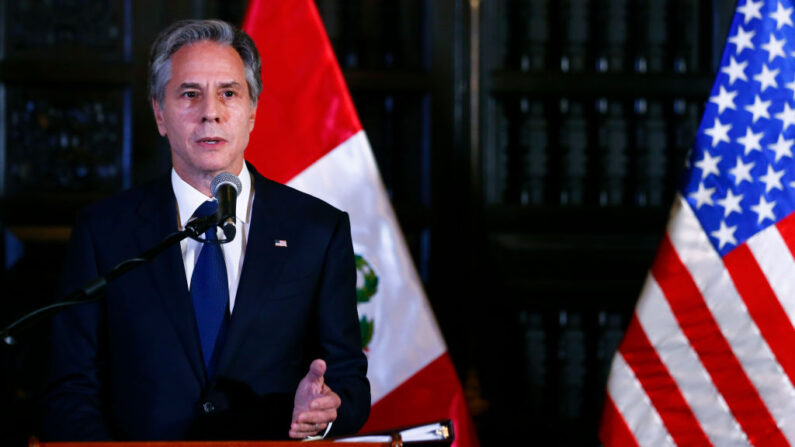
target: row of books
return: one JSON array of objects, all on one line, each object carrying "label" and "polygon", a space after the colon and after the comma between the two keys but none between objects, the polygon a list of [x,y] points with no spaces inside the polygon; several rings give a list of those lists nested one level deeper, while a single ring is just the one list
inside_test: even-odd
[{"label": "row of books", "polygon": [[626,0],[564,0],[557,2],[546,0],[497,0],[489,6],[487,20],[492,20],[501,56],[498,61],[504,68],[528,71],[559,70],[565,72],[606,72],[625,71],[648,72],[695,72],[703,69],[704,58],[702,41],[703,37],[699,32],[703,9],[697,0],[640,0],[630,2]]},{"label": "row of books", "polygon": [[590,313],[561,310],[555,314],[527,311],[520,313],[520,324],[523,334],[523,357],[524,377],[523,396],[527,412],[541,420],[549,418],[560,421],[568,421],[586,418],[602,402],[610,364],[623,336],[626,317],[620,313],[603,311]]},{"label": "row of books", "polygon": [[519,204],[529,206],[545,206],[656,207],[666,205],[678,181],[686,154],[694,139],[700,118],[701,103],[682,99],[668,100],[649,100],[641,98],[633,100],[600,99],[594,100],[537,100],[526,98],[493,100],[488,107],[489,130],[486,134],[483,164],[485,197],[488,204]]},{"label": "row of books", "polygon": [[71,59],[129,61],[131,50],[131,40],[132,26],[130,25],[129,8],[125,9],[125,2],[112,0],[81,0],[64,2],[38,2],[24,1],[4,2],[4,10],[0,17],[0,24],[4,32],[4,40],[0,42],[0,59],[62,59],[67,56]]},{"label": "row of books", "polygon": [[340,64],[343,68],[356,69],[389,69],[396,68],[416,70],[428,69],[429,61],[427,16],[428,0],[414,1],[397,1],[383,2],[363,0],[315,0],[327,32]]},{"label": "row of books", "polygon": [[[722,11],[717,4],[707,9],[698,0],[641,0],[630,2],[626,0],[496,0],[483,3],[480,21],[484,30],[483,39],[495,39],[494,43],[483,42],[482,47],[497,54],[496,65],[503,68],[527,71],[559,70],[566,72],[613,72],[618,71],[688,73],[702,71],[710,60],[708,40],[713,36],[699,24],[717,22],[712,18]],[[428,23],[431,8],[439,8],[426,1],[385,2],[317,0],[317,4],[330,38],[344,68],[391,68],[418,69],[427,68],[429,35]]]},{"label": "row of books", "polygon": [[58,192],[111,192],[130,185],[130,142],[129,127],[126,123],[130,113],[123,89],[97,92],[77,91],[67,96],[57,94],[47,89],[34,90],[13,85],[6,86],[5,105],[7,121],[6,133],[4,177],[1,190],[4,194]]}]

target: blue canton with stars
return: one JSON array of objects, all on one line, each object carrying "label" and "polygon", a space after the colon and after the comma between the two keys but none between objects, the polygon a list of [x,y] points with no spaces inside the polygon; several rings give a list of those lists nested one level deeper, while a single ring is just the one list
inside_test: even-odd
[{"label": "blue canton with stars", "polygon": [[795,208],[795,163],[792,150],[795,143],[795,32],[792,1],[740,0],[731,28],[718,73],[689,160],[689,172],[682,191],[718,252],[723,256],[758,232],[790,214]]}]

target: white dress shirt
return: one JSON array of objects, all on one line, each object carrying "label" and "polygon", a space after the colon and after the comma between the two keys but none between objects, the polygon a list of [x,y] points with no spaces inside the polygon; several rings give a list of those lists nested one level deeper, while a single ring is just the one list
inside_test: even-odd
[{"label": "white dress shirt", "polygon": [[[243,264],[246,244],[251,221],[251,205],[253,201],[252,178],[245,164],[238,176],[242,184],[242,188],[236,199],[236,235],[233,241],[221,245],[225,260],[229,290],[229,297],[230,315],[234,307],[235,299]],[[172,187],[176,198],[179,228],[183,229],[197,208],[206,201],[211,199],[184,181],[172,167],[171,179]],[[203,243],[186,238],[180,244],[188,288],[190,288],[191,277]],[[224,238],[222,230],[217,228],[219,240]]]}]

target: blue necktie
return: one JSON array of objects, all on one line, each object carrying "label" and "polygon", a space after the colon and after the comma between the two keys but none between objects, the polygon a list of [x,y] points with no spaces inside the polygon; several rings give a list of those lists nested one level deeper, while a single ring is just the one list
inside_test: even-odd
[{"label": "blue necktie", "polygon": [[[201,249],[191,277],[190,291],[200,338],[203,356],[207,372],[211,380],[214,376],[217,357],[221,349],[229,317],[228,309],[229,293],[227,275],[224,257],[221,247],[215,243],[204,243]],[[194,217],[201,217],[213,214],[217,208],[217,201],[207,200],[194,212]],[[205,232],[204,236],[207,241],[217,241],[216,227],[212,227]]]}]

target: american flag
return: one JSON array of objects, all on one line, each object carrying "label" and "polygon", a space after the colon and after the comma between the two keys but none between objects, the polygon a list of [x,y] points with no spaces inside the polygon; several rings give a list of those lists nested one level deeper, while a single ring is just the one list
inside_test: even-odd
[{"label": "american flag", "polygon": [[606,446],[667,446],[671,445],[760,446],[795,446],[795,282],[795,163],[792,150],[795,139],[795,33],[792,1],[739,0],[719,69],[688,163],[688,172],[677,196],[666,232],[627,331],[612,364],[599,437]]}]

